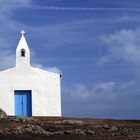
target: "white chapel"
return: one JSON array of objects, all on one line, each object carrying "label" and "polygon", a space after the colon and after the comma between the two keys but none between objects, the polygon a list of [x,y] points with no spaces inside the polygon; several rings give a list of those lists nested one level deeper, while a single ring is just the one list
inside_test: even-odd
[{"label": "white chapel", "polygon": [[8,69],[0,72],[0,108],[5,111],[7,115],[22,116],[61,116],[61,105],[60,78],[60,74],[48,71],[33,67],[30,64],[30,51],[28,46],[24,35],[24,30],[20,33],[22,34],[16,50],[16,66],[13,68]]}]

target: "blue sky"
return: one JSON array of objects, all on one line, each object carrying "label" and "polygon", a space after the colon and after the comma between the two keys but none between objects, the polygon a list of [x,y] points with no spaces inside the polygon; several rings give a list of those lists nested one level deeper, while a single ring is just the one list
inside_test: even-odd
[{"label": "blue sky", "polygon": [[7,0],[0,0],[0,49],[0,69],[3,70],[14,66],[15,62],[15,52],[20,36],[19,32],[23,29],[26,31],[26,38],[31,51],[31,62],[33,66],[57,72],[62,73],[62,104],[63,116],[82,117],[110,118],[125,119],[140,119],[140,85],[139,87],[140,81],[140,2],[137,0],[84,0],[14,0],[11,1]]}]

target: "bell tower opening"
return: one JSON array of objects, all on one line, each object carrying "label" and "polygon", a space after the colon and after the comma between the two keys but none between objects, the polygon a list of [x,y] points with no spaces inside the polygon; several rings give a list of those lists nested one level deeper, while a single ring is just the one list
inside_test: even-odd
[{"label": "bell tower opening", "polygon": [[21,57],[25,57],[25,49],[21,49]]}]

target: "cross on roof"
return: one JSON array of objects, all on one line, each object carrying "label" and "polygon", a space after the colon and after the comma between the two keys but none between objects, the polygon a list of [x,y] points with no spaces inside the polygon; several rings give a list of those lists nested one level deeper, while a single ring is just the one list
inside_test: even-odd
[{"label": "cross on roof", "polygon": [[23,29],[21,32],[22,36],[24,36],[25,32]]}]

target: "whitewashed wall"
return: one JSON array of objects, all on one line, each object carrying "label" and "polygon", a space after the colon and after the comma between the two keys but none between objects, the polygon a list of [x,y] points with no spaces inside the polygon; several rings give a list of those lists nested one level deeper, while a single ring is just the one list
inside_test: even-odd
[{"label": "whitewashed wall", "polygon": [[43,70],[29,66],[17,67],[13,68],[0,72],[0,108],[1,108],[9,115],[15,115],[14,100],[14,90],[31,90],[32,92],[32,115],[35,116],[61,116],[61,105],[60,86],[60,75],[55,73]]}]

